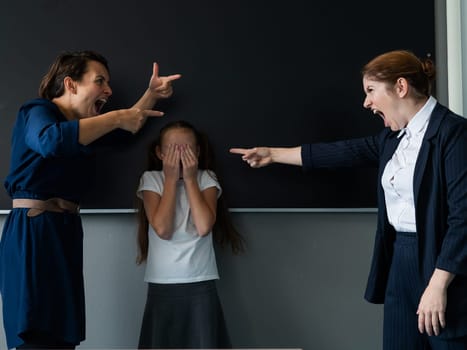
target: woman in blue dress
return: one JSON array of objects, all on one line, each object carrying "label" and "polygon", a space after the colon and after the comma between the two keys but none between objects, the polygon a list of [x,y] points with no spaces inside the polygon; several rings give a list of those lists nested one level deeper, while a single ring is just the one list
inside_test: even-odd
[{"label": "woman in blue dress", "polygon": [[180,78],[179,74],[163,77],[158,76],[158,66],[154,62],[153,71],[147,90],[132,108],[116,110],[101,114],[101,110],[112,93],[109,83],[109,71],[106,59],[98,53],[90,51],[60,53],[42,80],[39,89],[39,98],[27,102],[20,108],[13,131],[10,170],[4,184],[12,200],[12,209],[5,222],[0,243],[0,290],[2,297],[4,326],[8,348],[26,349],[75,348],[85,337],[85,314],[83,272],[83,231],[78,209],[82,195],[89,186],[93,171],[92,153],[98,140],[117,129],[137,133],[149,117],[163,116],[163,112],[151,110],[159,99],[172,96],[172,80]]}]

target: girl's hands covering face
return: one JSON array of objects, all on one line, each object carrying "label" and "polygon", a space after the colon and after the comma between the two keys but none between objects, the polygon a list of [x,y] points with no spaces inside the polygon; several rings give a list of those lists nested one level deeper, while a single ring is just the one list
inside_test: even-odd
[{"label": "girl's hands covering face", "polygon": [[198,167],[198,159],[197,155],[190,145],[186,144],[182,145],[179,145],[181,151],[180,154],[181,161],[183,174],[183,178],[186,180],[196,179],[197,175]]},{"label": "girl's hands covering face", "polygon": [[171,178],[177,180],[179,179],[181,174],[180,169],[180,153],[179,146],[175,144],[170,144],[165,146],[162,155],[163,170],[165,178]]},{"label": "girl's hands covering face", "polygon": [[198,168],[198,160],[197,155],[190,145],[185,144],[181,145],[175,144],[169,144],[164,147],[163,158],[163,171],[166,178],[178,179],[182,177],[186,180],[196,179]]}]

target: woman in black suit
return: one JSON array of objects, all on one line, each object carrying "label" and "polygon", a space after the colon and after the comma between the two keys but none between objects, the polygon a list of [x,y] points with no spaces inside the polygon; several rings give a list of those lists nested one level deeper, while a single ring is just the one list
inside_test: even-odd
[{"label": "woman in black suit", "polygon": [[383,119],[385,128],[376,136],[326,143],[306,144],[292,148],[258,147],[248,149],[232,147],[231,152],[242,155],[242,159],[254,168],[279,163],[302,166],[306,169],[357,166],[364,165],[378,167],[378,218],[374,253],[365,296],[371,303],[384,303],[383,349],[467,349],[467,121],[440,104],[431,95],[431,85],[435,72],[433,63],[430,59],[421,60],[410,52],[399,50],[379,55],[364,66],[362,73],[365,95],[364,106]]}]

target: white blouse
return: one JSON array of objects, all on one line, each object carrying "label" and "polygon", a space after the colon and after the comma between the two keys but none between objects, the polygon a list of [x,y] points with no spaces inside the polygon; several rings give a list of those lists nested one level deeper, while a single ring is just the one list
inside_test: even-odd
[{"label": "white blouse", "polygon": [[391,159],[387,163],[381,180],[384,191],[389,223],[398,231],[411,232],[416,232],[416,224],[413,185],[414,171],[420,148],[433,110],[437,102],[435,98],[430,97],[426,103],[415,115],[404,129],[402,129],[398,136],[402,138],[396,150]]}]

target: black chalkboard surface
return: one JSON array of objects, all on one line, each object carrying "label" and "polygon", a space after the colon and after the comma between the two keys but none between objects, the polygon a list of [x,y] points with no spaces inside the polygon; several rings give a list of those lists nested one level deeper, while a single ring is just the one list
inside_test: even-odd
[{"label": "black chalkboard surface", "polygon": [[[174,83],[175,95],[155,108],[167,112],[164,118],[150,120],[135,141],[118,150],[99,154],[95,185],[82,205],[86,209],[125,209],[134,207],[134,194],[140,175],[145,170],[146,147],[162,125],[171,120],[185,119],[208,134],[214,147],[228,205],[232,208],[362,208],[375,207],[376,171],[371,169],[321,170],[304,174],[300,168],[275,165],[262,169],[251,169],[236,156],[228,153],[229,147],[249,147],[258,145],[293,146],[308,142],[328,141],[377,133],[383,127],[381,122],[362,107],[364,97],[360,74],[361,67],[377,54],[394,49],[410,49],[419,56],[434,54],[434,1],[423,0],[380,2],[373,1],[245,0],[226,1],[212,0],[99,0],[38,0],[27,2],[4,2],[0,7],[0,77],[0,148],[0,175],[3,181],[8,172],[11,129],[19,106],[26,100],[36,97],[39,81],[56,55],[62,50],[91,49],[99,51],[109,60],[113,93],[108,109],[130,107],[147,87],[154,60],[159,63],[161,75],[180,73],[184,76]],[[4,191],[0,191],[0,209],[10,209],[10,200]]]}]

